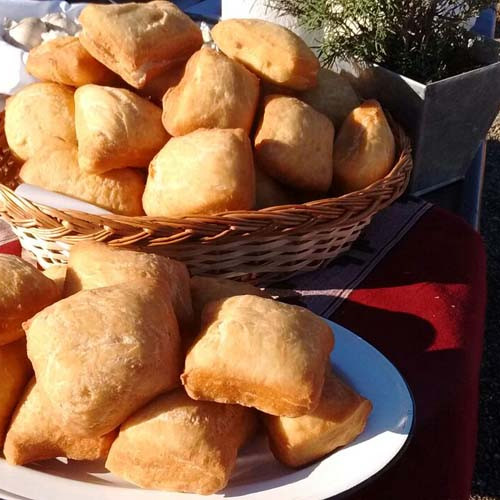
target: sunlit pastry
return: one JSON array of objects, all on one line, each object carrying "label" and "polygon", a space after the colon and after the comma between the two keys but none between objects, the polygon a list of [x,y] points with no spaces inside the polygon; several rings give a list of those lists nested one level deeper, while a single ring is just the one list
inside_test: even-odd
[{"label": "sunlit pastry", "polygon": [[161,122],[161,109],[147,100],[125,89],[92,85],[86,85],[77,89],[75,93],[75,123],[78,142],[78,160],[81,168],[90,173],[102,173],[112,169],[124,167],[147,167],[152,158],[164,145],[169,137]]},{"label": "sunlit pastry", "polygon": [[202,214],[206,215],[233,210],[250,210],[255,204],[255,175],[251,145],[247,134],[241,129],[201,129],[184,136],[172,138],[151,162],[146,187],[143,198],[143,206],[147,215],[154,216],[177,217]]},{"label": "sunlit pastry", "polygon": [[265,98],[263,113],[255,137],[255,155],[258,165],[267,173],[278,181],[297,189],[321,192],[326,192],[330,187],[332,179],[332,160],[334,136],[334,126],[328,118],[297,98],[277,95],[272,95]]},{"label": "sunlit pastry", "polygon": [[301,93],[299,98],[310,105],[314,108],[328,117],[333,123],[337,130],[340,128],[343,122],[352,110],[361,104],[361,100],[347,79],[331,70],[325,68],[321,68],[318,74],[318,82],[317,86]]},{"label": "sunlit pastry", "polygon": [[138,90],[139,94],[144,97],[149,98],[155,103],[160,106],[162,106],[162,100],[166,92],[171,88],[179,84],[185,72],[186,62],[184,61],[168,69],[167,70],[146,83],[146,84],[143,88]]},{"label": "sunlit pastry", "polygon": [[173,308],[182,330],[191,328],[193,320],[193,311],[191,299],[189,273],[185,265],[181,262],[158,255],[113,247],[97,242],[82,242],[76,244],[71,248],[65,285],[65,297],[84,289],[99,288],[128,282],[137,278],[154,278],[164,281],[171,298]]},{"label": "sunlit pastry", "polygon": [[82,27],[80,37],[82,45],[100,62],[122,77],[126,82],[136,88],[141,88],[151,79],[179,61],[185,60],[201,46],[203,41],[200,30],[194,22],[173,3],[166,1],[154,1],[146,3],[132,3],[108,5],[87,5],[78,17]]},{"label": "sunlit pastry", "polygon": [[177,322],[169,298],[160,280],[138,279],[126,283],[103,288],[81,291],[46,308],[25,324],[28,354],[35,372],[37,384],[50,401],[54,415],[64,432],[83,437],[95,437],[104,435],[117,427],[131,414],[156,396],[179,385],[180,359],[180,340]]},{"label": "sunlit pastry", "polygon": [[144,488],[187,492],[207,495],[219,491],[227,485],[231,472],[234,467],[238,450],[250,435],[255,425],[255,416],[252,410],[234,405],[222,405],[211,402],[194,401],[187,396],[182,388],[173,392],[159,397],[137,412],[121,426],[119,435],[112,446],[105,466],[114,474]]},{"label": "sunlit pastry", "polygon": [[14,255],[0,254],[0,346],[16,340],[24,336],[22,323],[44,308],[60,298],[56,284],[29,263]]},{"label": "sunlit pastry", "polygon": [[332,332],[326,322],[306,309],[251,295],[242,295],[209,303],[202,312],[202,331],[187,354],[182,381],[189,395],[195,399],[216,401],[222,403],[233,403],[254,407],[266,413],[295,417],[309,413],[318,405],[324,381],[325,365],[334,343]]},{"label": "sunlit pastry", "polygon": [[203,308],[210,302],[234,296],[243,295],[253,295],[270,298],[270,296],[263,290],[249,283],[235,281],[229,279],[209,277],[193,276],[191,279],[190,284],[194,313],[198,322],[201,321],[201,316]]},{"label": "sunlit pastry", "polygon": [[223,128],[227,129],[241,128],[250,134],[259,94],[259,82],[258,78],[238,63],[208,47],[204,47],[194,54],[187,63],[185,72],[179,84],[167,91],[163,99],[163,123],[168,132],[175,136],[184,135],[200,128]]},{"label": "sunlit pastry", "polygon": [[40,80],[54,82],[76,87],[91,83],[104,85],[108,85],[117,80],[117,75],[115,74],[89,54],[81,44],[78,37],[65,36],[49,40],[32,49],[29,53],[26,65],[27,71]]},{"label": "sunlit pastry", "polygon": [[76,146],[59,146],[55,148],[46,148],[22,166],[19,176],[23,182],[44,188],[48,190],[67,195],[80,200],[85,201],[120,215],[143,215],[142,200],[145,184],[144,173],[138,169],[124,168],[110,171],[100,175],[83,172],[79,167]]},{"label": "sunlit pastry", "polygon": [[318,60],[312,51],[301,38],[283,26],[262,20],[252,19],[230,19],[217,23],[212,30],[212,35],[216,43],[225,54],[243,64],[259,76],[276,84],[299,90],[315,87],[320,66]]},{"label": "sunlit pastry", "polygon": [[25,339],[21,339],[6,345],[0,346],[0,449],[2,448],[7,430],[11,417],[27,383],[32,373],[31,364],[27,357]]},{"label": "sunlit pastry", "polygon": [[322,394],[318,407],[310,414],[296,418],[281,417],[268,415],[263,415],[263,419],[268,432],[268,436],[273,453],[279,461],[291,467],[300,467],[321,458],[336,449],[349,443],[362,433],[366,425],[372,406],[371,402],[358,394],[335,374],[328,370],[326,375]]},{"label": "sunlit pastry", "polygon": [[27,160],[36,155],[42,148],[68,144],[76,145],[73,90],[68,87],[54,83],[44,83],[31,84],[23,88],[16,95],[7,98],[5,116],[5,134],[10,149],[20,160]]},{"label": "sunlit pastry", "polygon": [[21,465],[41,460],[59,457],[65,457],[75,460],[96,460],[105,458],[116,435],[115,430],[101,437],[89,438],[76,437],[63,432],[53,415],[50,403],[35,383],[34,377],[28,385],[14,413],[5,441],[4,452],[7,462],[13,465]]},{"label": "sunlit pastry", "polygon": [[66,276],[67,269],[67,265],[60,264],[62,265],[53,265],[42,271],[44,275],[52,280],[56,285],[60,296],[62,299],[64,292],[64,287]]},{"label": "sunlit pastry", "polygon": [[333,190],[342,193],[346,193],[362,189],[387,175],[393,167],[395,159],[395,141],[392,131],[381,107],[377,101],[371,100],[365,102],[351,112],[343,124],[335,142],[333,158]]}]

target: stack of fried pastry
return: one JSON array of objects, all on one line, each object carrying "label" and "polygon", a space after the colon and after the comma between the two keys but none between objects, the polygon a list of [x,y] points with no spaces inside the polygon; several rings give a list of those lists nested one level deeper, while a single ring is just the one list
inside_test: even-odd
[{"label": "stack of fried pastry", "polygon": [[304,308],[278,302],[253,285],[221,279],[190,276],[183,263],[158,255],[111,248],[102,243],[78,243],[71,250],[68,266],[57,267],[44,274],[15,256],[0,256],[0,282],[10,284],[0,289],[0,445],[9,464],[18,465],[58,457],[67,457],[73,460],[103,460],[110,472],[140,487],[207,494],[221,490],[228,484],[240,448],[258,432],[266,432],[272,452],[279,461],[290,467],[302,467],[351,442],[364,430],[372,405],[332,371],[329,360],[334,343],[333,333],[323,320]]},{"label": "stack of fried pastry", "polygon": [[30,52],[26,69],[40,80],[8,99],[5,120],[6,138],[13,153],[25,163],[20,172],[21,181],[80,199],[122,215],[146,215],[175,218],[288,205],[362,189],[388,174],[395,161],[395,144],[392,131],[377,101],[362,102],[347,80],[330,70],[321,67],[315,55],[298,36],[281,26],[260,20],[224,20],[215,25],[211,34],[219,50],[204,45],[199,27],[170,1],[156,1],[115,5],[87,5],[79,17],[82,29],[79,36],[47,41]]}]

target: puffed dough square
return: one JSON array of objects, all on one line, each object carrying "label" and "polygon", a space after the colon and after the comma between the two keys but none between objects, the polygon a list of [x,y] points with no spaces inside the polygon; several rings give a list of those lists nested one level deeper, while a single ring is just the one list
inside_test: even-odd
[{"label": "puffed dough square", "polygon": [[184,136],[172,138],[156,156],[150,164],[148,177],[143,197],[143,206],[147,215],[154,216],[177,217],[193,215],[207,215],[234,210],[247,210],[253,208],[255,201],[255,176],[251,143],[246,133],[241,129],[200,129]]},{"label": "puffed dough square", "polygon": [[181,379],[189,395],[193,398],[254,407],[269,414],[295,417],[309,413],[318,405],[324,381],[325,365],[334,343],[332,332],[326,322],[306,309],[251,295],[243,295],[220,300],[207,305],[203,311],[201,332],[188,353]]},{"label": "puffed dough square", "polygon": [[41,187],[45,189],[70,196],[95,205],[117,214],[134,216],[143,215],[142,198],[145,186],[145,179],[143,171],[131,168],[122,168],[99,174],[86,173],[79,167],[76,146],[60,146],[46,148],[25,163],[20,170],[19,176],[23,182]]},{"label": "puffed dough square", "polygon": [[29,53],[26,65],[27,71],[40,80],[54,82],[76,87],[91,83],[105,85],[109,85],[118,80],[118,76],[90,55],[80,42],[79,37],[65,36],[49,40],[32,49]]},{"label": "puffed dough square", "polygon": [[14,255],[0,254],[0,346],[14,341],[24,336],[22,323],[47,306],[60,299],[60,294],[56,284],[37,269],[29,263]]},{"label": "puffed dough square", "polygon": [[162,100],[166,92],[171,88],[179,84],[184,74],[186,66],[186,61],[184,61],[171,67],[148,82],[143,88],[138,90],[137,93],[143,97],[150,98],[155,103],[160,106],[162,106]]},{"label": "puffed dough square", "polygon": [[204,47],[191,57],[186,66],[185,72],[179,84],[168,90],[163,99],[163,123],[167,131],[174,136],[184,135],[200,128],[223,128],[228,129],[241,128],[249,134],[251,129],[258,101],[259,91],[259,79],[240,64],[208,47]]},{"label": "puffed dough square", "polygon": [[82,290],[109,286],[127,282],[138,277],[158,279],[164,281],[171,299],[172,305],[182,331],[191,328],[193,321],[193,310],[191,298],[189,273],[186,266],[181,262],[159,255],[114,247],[98,242],[81,242],[76,244],[71,248],[68,263],[68,269],[65,282],[65,296],[69,296]]},{"label": "puffed dough square", "polygon": [[178,386],[181,367],[180,339],[177,321],[163,281],[143,278],[108,287],[81,291],[46,308],[25,324],[28,356],[33,365],[38,386],[50,402],[54,417],[60,424],[62,430],[71,435],[91,438],[101,436],[116,428],[135,411],[158,395]]},{"label": "puffed dough square", "polygon": [[33,378],[26,388],[13,416],[5,441],[4,452],[7,462],[13,465],[21,465],[37,461],[60,457],[65,457],[75,460],[98,460],[106,457],[112,442],[116,436],[116,430],[101,437],[89,438],[76,437],[64,432],[53,415],[50,403],[39,389]]},{"label": "puffed dough square", "polygon": [[147,3],[132,3],[109,5],[87,5],[78,17],[82,27],[80,38],[82,44],[96,59],[119,75],[129,84],[136,88],[142,88],[150,80],[178,62],[186,59],[202,45],[203,41],[201,32],[197,25],[171,1],[152,1]]},{"label": "puffed dough square", "polygon": [[270,443],[273,453],[279,461],[291,467],[300,467],[321,458],[334,450],[351,442],[363,432],[372,409],[372,405],[370,401],[361,396],[335,374],[328,369],[323,390],[319,404],[315,410],[307,415],[296,418],[281,417],[268,415],[262,417],[267,430]]},{"label": "puffed dough square", "polygon": [[229,19],[220,22],[213,27],[212,32],[213,38],[222,51],[230,57],[241,63],[262,78],[279,85],[299,90],[315,87],[320,64],[316,56],[301,38],[286,28],[277,24],[257,19]]},{"label": "puffed dough square", "polygon": [[26,343],[25,339],[20,339],[15,342],[0,346],[0,449],[2,448],[11,417],[22,394],[24,389],[30,378],[32,373],[32,368],[26,352]]},{"label": "puffed dough square", "polygon": [[351,112],[343,123],[335,142],[333,160],[333,190],[340,194],[346,193],[362,189],[382,178],[390,172],[394,165],[396,148],[394,135],[383,111],[379,103],[373,99],[365,102]]},{"label": "puffed dough square", "polygon": [[181,388],[171,393],[160,396],[132,416],[121,426],[119,435],[112,446],[105,466],[114,474],[144,488],[180,491],[207,495],[223,489],[227,484],[235,463],[238,450],[244,443],[252,432],[255,425],[255,416],[253,411],[236,405],[222,405],[211,402],[195,401],[189,398]]},{"label": "puffed dough square", "polygon": [[43,149],[47,147],[56,147],[60,145],[76,145],[74,98],[74,89],[55,83],[43,82],[29,85],[23,88],[16,94],[7,99],[5,114],[5,134],[10,150],[19,158],[25,161],[35,156]]},{"label": "puffed dough square", "polygon": [[278,181],[297,189],[324,193],[329,190],[332,179],[332,163],[334,136],[334,128],[332,122],[327,117],[300,100],[292,97],[276,95],[270,95],[264,99],[264,109],[257,130],[255,138],[255,157],[258,164],[263,170]]},{"label": "puffed dough square", "polygon": [[94,85],[84,85],[75,91],[75,123],[78,142],[78,163],[83,170],[90,173],[101,173],[114,169],[126,167],[147,167],[154,156],[164,145],[170,139],[161,122],[161,108],[128,90]]}]

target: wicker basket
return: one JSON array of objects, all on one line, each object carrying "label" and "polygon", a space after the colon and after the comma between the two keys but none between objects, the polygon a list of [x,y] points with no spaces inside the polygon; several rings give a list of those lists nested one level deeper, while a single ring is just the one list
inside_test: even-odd
[{"label": "wicker basket", "polygon": [[348,249],[376,213],[389,205],[404,192],[409,180],[412,164],[409,140],[399,126],[393,125],[398,149],[398,161],[390,173],[383,179],[362,190],[340,197],[320,200],[298,205],[283,206],[254,211],[229,212],[212,216],[187,217],[178,219],[151,217],[97,216],[75,211],[63,211],[32,203],[18,196],[13,192],[19,167],[9,151],[4,134],[4,113],[0,117],[0,216],[9,223],[20,240],[23,247],[33,253],[43,268],[66,262],[69,248],[75,242],[93,240],[105,242],[113,246],[138,248],[170,256],[185,262],[193,274],[213,275],[257,281],[263,283],[287,278],[296,273],[316,270]]}]

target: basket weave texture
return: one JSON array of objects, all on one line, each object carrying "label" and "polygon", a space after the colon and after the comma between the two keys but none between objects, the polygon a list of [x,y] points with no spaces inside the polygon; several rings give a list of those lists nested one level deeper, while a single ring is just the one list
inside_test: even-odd
[{"label": "basket weave texture", "polygon": [[17,174],[20,166],[9,150],[4,131],[4,114],[0,113],[0,217],[9,223],[25,248],[33,253],[43,268],[66,262],[70,246],[79,241],[103,241],[110,245],[160,253],[185,262],[194,275],[212,275],[249,280],[263,283],[287,278],[296,273],[316,270],[347,250],[376,213],[389,205],[403,193],[409,181],[412,165],[410,142],[400,127],[393,123],[398,153],[397,163],[387,176],[362,190],[339,197],[319,200],[297,205],[282,206],[253,211],[238,211],[209,216],[196,216],[176,219],[144,216],[134,217],[113,215],[99,216],[68,210],[60,210],[33,203],[15,194],[13,190],[18,183]]}]

